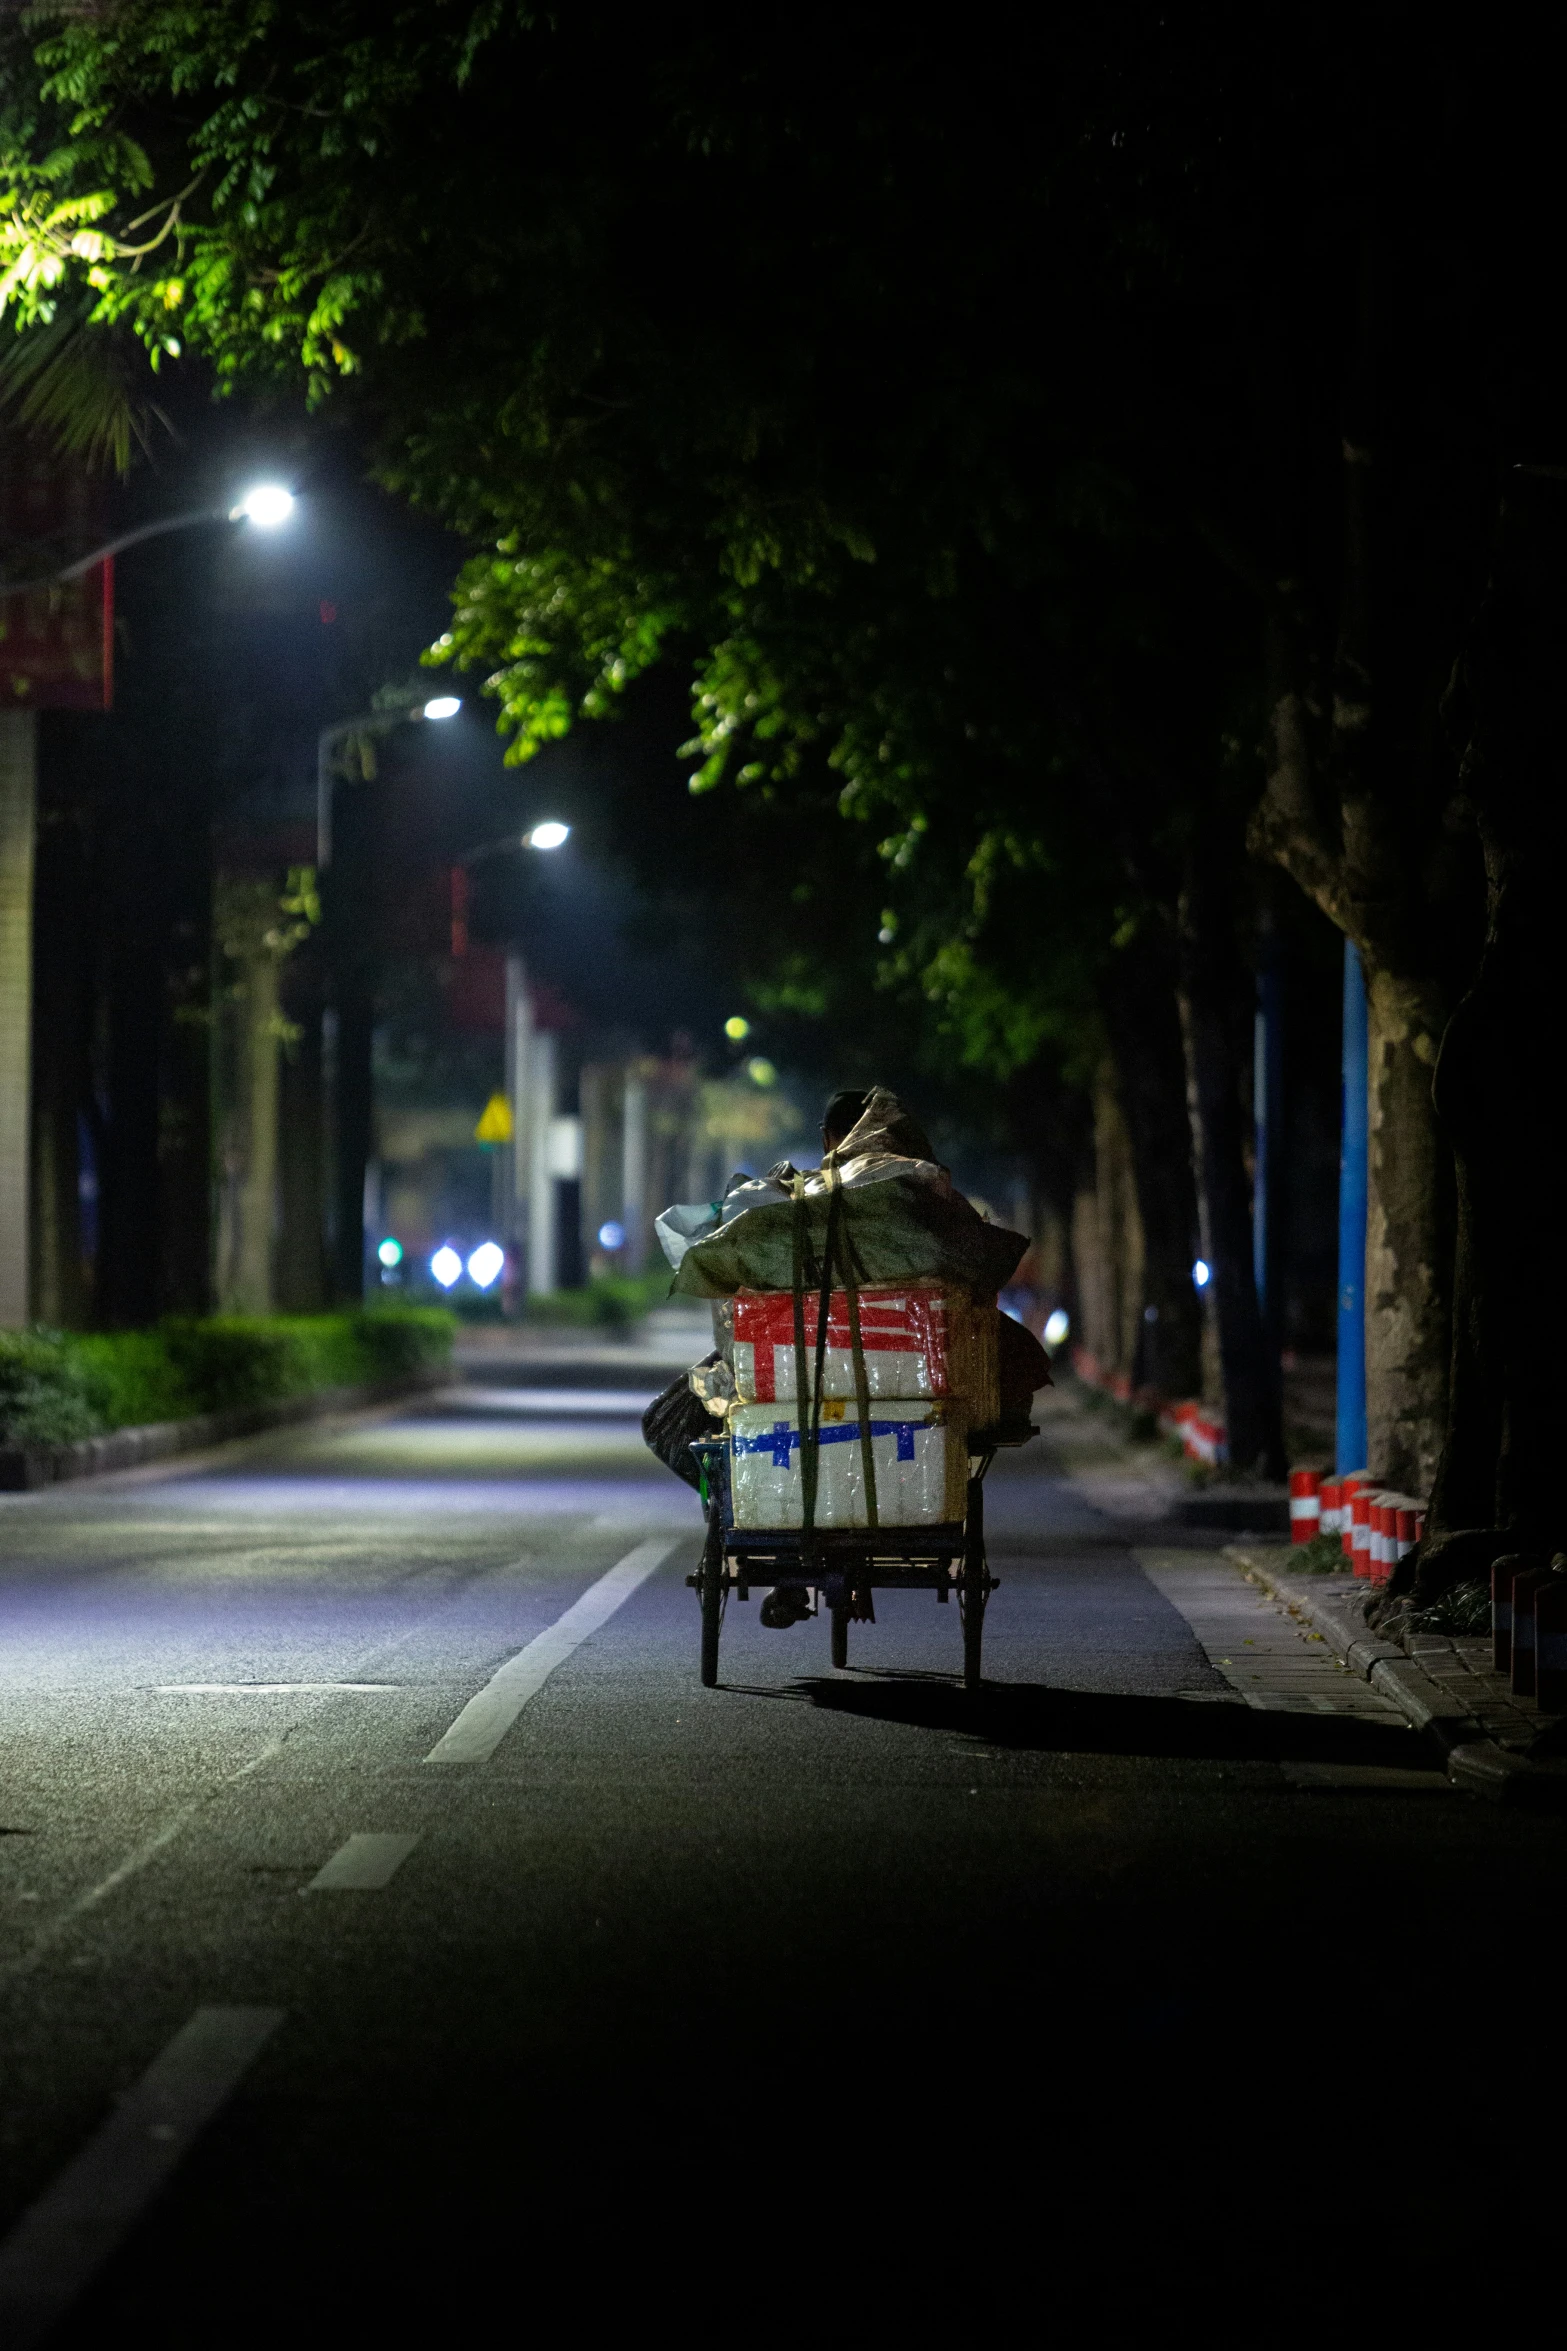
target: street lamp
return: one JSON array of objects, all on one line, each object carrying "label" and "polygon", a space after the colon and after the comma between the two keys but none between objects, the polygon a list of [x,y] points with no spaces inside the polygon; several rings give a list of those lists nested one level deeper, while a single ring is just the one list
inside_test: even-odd
[{"label": "street lamp", "polygon": [[21,579],[0,580],[0,597],[68,584],[119,553],[152,538],[205,523],[247,521],[261,529],[273,529],[288,519],[296,502],[293,493],[278,483],[260,483],[250,488],[236,504],[201,508],[138,526],[65,565]]},{"label": "street lamp", "polygon": [[[328,1236],[333,1294],[354,1301],[362,1295],[364,1247],[364,1181],[371,1154],[373,1008],[369,975],[371,954],[330,886],[324,890],[325,997],[322,1003],[320,1102],[328,1164]],[[355,737],[382,736],[409,722],[450,720],[461,710],[461,699],[447,694],[426,702],[364,713],[321,730],[317,740],[317,872],[325,881],[333,861],[336,752]]]},{"label": "street lamp", "polygon": [[570,837],[572,827],[557,820],[543,820],[519,836],[510,833],[463,853],[454,860],[455,864],[465,868],[493,855],[514,851],[520,848],[548,853],[560,849]]},{"label": "street lamp", "polygon": [[427,720],[439,722],[456,717],[462,706],[460,698],[442,695],[425,704],[402,709],[365,714],[323,729],[318,737],[317,778],[317,871],[325,872],[331,864],[333,841],[333,809],[336,777],[332,757],[341,744],[356,737],[387,734],[401,724]]}]

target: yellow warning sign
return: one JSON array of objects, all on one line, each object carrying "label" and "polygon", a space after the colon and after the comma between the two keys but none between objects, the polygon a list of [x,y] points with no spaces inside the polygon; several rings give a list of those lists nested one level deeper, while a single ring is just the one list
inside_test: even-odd
[{"label": "yellow warning sign", "polygon": [[491,1096],[475,1129],[475,1140],[482,1144],[495,1144],[508,1143],[513,1139],[514,1129],[510,1105],[505,1095],[498,1091]]}]

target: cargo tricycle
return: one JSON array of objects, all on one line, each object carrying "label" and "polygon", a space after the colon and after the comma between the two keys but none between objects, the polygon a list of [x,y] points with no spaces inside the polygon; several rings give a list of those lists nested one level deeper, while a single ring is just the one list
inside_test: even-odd
[{"label": "cargo tricycle", "polygon": [[728,1600],[749,1601],[751,1588],[801,1585],[812,1595],[812,1613],[825,1606],[830,1616],[832,1666],[847,1666],[849,1623],[873,1619],[872,1590],[933,1590],[939,1605],[956,1599],[962,1635],[964,1687],[973,1691],[981,1683],[983,1624],[990,1593],[999,1585],[986,1564],[982,1481],[998,1449],[1024,1444],[1037,1434],[1026,1413],[968,1432],[969,1469],[964,1514],[959,1521],[921,1525],[758,1528],[734,1524],[730,1440],[722,1435],[693,1440],[708,1527],[701,1562],[689,1581],[701,1605],[701,1681],[706,1688],[717,1684],[720,1637]]}]

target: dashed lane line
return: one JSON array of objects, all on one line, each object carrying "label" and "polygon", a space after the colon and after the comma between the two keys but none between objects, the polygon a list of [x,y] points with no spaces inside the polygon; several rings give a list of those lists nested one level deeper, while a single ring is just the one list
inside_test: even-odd
[{"label": "dashed lane line", "polygon": [[556,1669],[624,1604],[687,1537],[671,1535],[652,1538],[638,1545],[587,1590],[554,1625],[508,1659],[466,1705],[424,1760],[427,1764],[448,1765],[480,1762],[488,1759],[522,1711]]},{"label": "dashed lane line", "polygon": [[197,2137],[225,2103],[285,2017],[282,2009],[257,2007],[203,2007],[175,2035],[109,2119],[0,2243],[0,2332],[9,2351],[27,2351],[44,2343],[169,2178]]},{"label": "dashed lane line", "polygon": [[417,1834],[357,1833],[348,1838],[303,1890],[307,1893],[338,1891],[377,1890],[385,1887],[419,1841]]}]

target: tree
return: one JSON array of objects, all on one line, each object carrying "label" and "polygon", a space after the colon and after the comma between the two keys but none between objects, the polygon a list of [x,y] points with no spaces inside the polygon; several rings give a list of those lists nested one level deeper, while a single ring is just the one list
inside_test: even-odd
[{"label": "tree", "polygon": [[[347,0],[288,13],[132,1],[105,20],[60,25],[39,110],[77,108],[70,156],[34,137],[7,217],[15,286],[35,310],[72,266],[63,203],[95,205],[82,264],[103,321],[130,322],[154,354],[185,338],[228,379],[344,387],[375,426],[384,473],[475,540],[446,653],[484,666],[521,750],[607,707],[665,651],[696,647],[694,773],[793,790],[827,768],[849,814],[876,815],[900,891],[943,839],[962,839],[963,909],[927,969],[983,995],[973,927],[997,870],[1053,855],[1069,798],[1091,791],[1175,864],[1228,824],[1224,740],[1261,740],[1254,839],[1361,948],[1371,990],[1375,1071],[1370,1343],[1377,1468],[1423,1484],[1443,1421],[1450,1159],[1432,1115],[1428,1071],[1479,939],[1477,842],[1437,710],[1479,593],[1498,476],[1534,427],[1527,401],[1492,396],[1495,359],[1536,383],[1525,262],[1509,260],[1485,63],[1345,61],[1336,18],[1301,20],[1288,42],[1239,9],[1176,22],[1134,6],[1069,31],[1041,26],[1007,78],[990,73],[983,21],[964,60],[944,27],[879,57],[879,29],[836,24],[824,73],[825,21],[760,12],[718,37],[698,10],[613,41],[589,12],[546,31],[513,9],[375,11]],[[125,250],[151,191],[165,242],[142,267]],[[1209,1175],[1237,1221],[1233,1135]],[[1213,890],[1179,886],[1188,940]],[[1251,1348],[1240,1282],[1231,1356]],[[1430,365],[1432,321],[1453,364]]]}]

